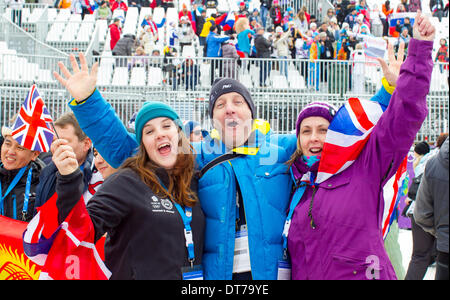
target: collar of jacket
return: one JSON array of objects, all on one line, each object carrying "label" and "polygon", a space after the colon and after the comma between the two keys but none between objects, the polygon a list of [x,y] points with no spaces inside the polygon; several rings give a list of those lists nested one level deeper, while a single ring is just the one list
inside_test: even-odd
[{"label": "collar of jacket", "polygon": [[[262,144],[270,130],[270,125],[267,121],[259,119],[254,119],[252,126],[252,130],[248,139],[243,145],[235,148],[230,151],[238,154],[251,155],[256,155],[258,152]],[[219,133],[216,129],[212,129],[210,133],[210,138],[214,139],[219,145],[226,146],[221,142]]]},{"label": "collar of jacket", "polygon": [[309,171],[315,174],[317,173],[320,161],[321,160],[318,160],[310,166],[303,160],[302,156],[301,156],[296,159],[292,165],[292,170],[295,181],[295,182],[299,182],[304,174],[305,174]]},{"label": "collar of jacket", "polygon": [[[2,182],[8,182],[12,181],[12,180],[19,171],[20,169],[9,170],[5,169],[2,164],[0,168],[0,175]],[[29,168],[33,168],[32,179],[33,181],[39,177],[40,171],[41,171],[43,167],[40,162],[34,161],[30,161],[30,163],[28,164],[25,172],[28,172]],[[23,176],[22,178],[23,178],[27,176]]]}]

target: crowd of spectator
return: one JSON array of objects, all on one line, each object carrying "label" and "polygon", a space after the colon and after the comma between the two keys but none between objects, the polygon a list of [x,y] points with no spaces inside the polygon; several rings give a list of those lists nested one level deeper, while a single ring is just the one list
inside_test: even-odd
[{"label": "crowd of spectator", "polygon": [[[360,49],[364,36],[371,36],[394,40],[396,44],[405,43],[406,52],[412,33],[411,19],[407,17],[398,22],[393,31],[390,21],[392,14],[402,12],[416,12],[422,5],[420,0],[403,0],[394,8],[389,0],[369,7],[365,0],[332,0],[333,7],[327,10],[326,16],[322,17],[317,15],[304,6],[294,11],[295,1],[283,1],[281,6],[279,0],[260,0],[259,8],[255,8],[249,11],[249,1],[237,0],[239,10],[232,12],[221,12],[207,13],[208,9],[217,7],[217,0],[192,0],[189,9],[185,4],[181,5],[177,21],[166,22],[165,16],[158,25],[153,20],[151,14],[146,15],[138,30],[136,35],[122,33],[123,18],[112,18],[115,10],[123,10],[124,17],[129,7],[152,7],[163,7],[166,12],[168,7],[175,7],[173,0],[129,0],[128,4],[122,0],[101,1],[97,0],[72,0],[71,6],[74,13],[96,13],[98,18],[109,20],[110,48],[114,56],[162,56],[166,57],[185,56],[183,50],[184,46],[197,46],[195,57],[217,57],[232,58],[237,61],[225,64],[220,60],[211,60],[211,85],[217,73],[231,77],[237,77],[236,67],[249,68],[247,64],[240,62],[239,58],[254,58],[303,59],[314,63],[301,63],[299,68],[306,81],[318,89],[318,81],[323,82],[327,71],[313,62],[323,60],[352,60],[356,49]],[[259,68],[259,85],[265,86],[267,77],[271,69],[276,68],[287,77],[287,61],[271,64],[264,61]],[[431,0],[429,4],[432,14],[440,19],[448,15],[448,1],[445,6],[442,0]],[[186,61],[169,59],[171,66],[165,68],[170,73],[170,83],[181,76],[172,74],[185,69]],[[447,42],[445,38],[436,60],[448,63],[448,53]],[[133,67],[138,60],[130,59],[118,65]],[[198,73],[192,81],[198,82]],[[58,5],[66,2],[62,0],[57,0]],[[232,25],[228,22],[232,13]],[[164,25],[166,30],[160,30]]]}]

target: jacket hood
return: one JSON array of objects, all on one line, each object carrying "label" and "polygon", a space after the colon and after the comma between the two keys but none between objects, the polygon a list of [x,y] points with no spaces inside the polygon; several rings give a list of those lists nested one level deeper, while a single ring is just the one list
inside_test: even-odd
[{"label": "jacket hood", "polygon": [[440,150],[438,154],[438,158],[440,162],[444,165],[444,167],[448,169],[449,165],[449,138],[447,138],[445,142],[442,145]]}]

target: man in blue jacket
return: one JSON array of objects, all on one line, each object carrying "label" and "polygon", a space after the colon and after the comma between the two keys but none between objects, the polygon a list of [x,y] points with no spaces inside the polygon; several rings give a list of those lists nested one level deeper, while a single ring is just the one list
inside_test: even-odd
[{"label": "man in blue jacket", "polygon": [[[229,40],[230,36],[218,36],[218,27],[213,24],[210,28],[210,32],[206,38],[206,45],[203,47],[206,47],[206,57],[217,58],[222,57],[221,44]],[[222,74],[223,64],[222,59],[210,59],[211,68],[210,75],[211,81],[211,85],[213,84],[215,76],[215,70],[219,68],[219,74]]]}]

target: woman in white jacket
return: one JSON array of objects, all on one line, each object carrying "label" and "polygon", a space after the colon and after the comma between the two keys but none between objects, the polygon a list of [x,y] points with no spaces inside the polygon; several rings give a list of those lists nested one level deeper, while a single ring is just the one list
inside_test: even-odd
[{"label": "woman in white jacket", "polygon": [[178,34],[180,47],[180,53],[182,57],[183,55],[183,47],[187,45],[192,45],[192,42],[194,38],[195,34],[193,30],[189,20],[188,17],[184,16],[182,17],[181,17],[179,26],[178,30]]},{"label": "woman in white jacket", "polygon": [[277,54],[277,58],[282,59],[283,59],[280,63],[280,74],[283,75],[287,76],[288,61],[286,60],[288,57],[290,53],[289,46],[289,38],[291,30],[290,30],[293,24],[289,24],[289,29],[285,32],[284,33],[282,27],[278,26],[276,29],[276,34],[275,39],[273,44]]}]

